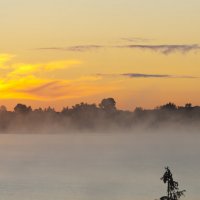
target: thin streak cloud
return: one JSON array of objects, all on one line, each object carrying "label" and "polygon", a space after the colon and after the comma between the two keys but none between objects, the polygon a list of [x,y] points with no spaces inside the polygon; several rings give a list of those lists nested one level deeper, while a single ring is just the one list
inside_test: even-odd
[{"label": "thin streak cloud", "polygon": [[39,91],[41,91],[47,88],[57,85],[59,82],[60,81],[51,81],[47,83],[46,83],[32,89],[21,90],[21,91],[26,92],[33,93]]},{"label": "thin streak cloud", "polygon": [[175,75],[165,74],[152,74],[136,73],[125,73],[121,74],[96,74],[97,76],[106,77],[117,77],[121,76],[129,78],[180,78],[191,79],[198,78],[200,77],[190,76]]},{"label": "thin streak cloud", "polygon": [[120,39],[123,41],[130,42],[134,42],[136,43],[145,42],[143,43],[147,42],[147,43],[153,40],[151,39],[144,38],[138,37],[124,37]]},{"label": "thin streak cloud", "polygon": [[99,49],[104,48],[104,46],[98,45],[74,45],[76,46],[62,47],[54,47],[40,48],[36,49],[39,50],[48,50],[63,51],[68,51],[79,52],[83,52],[95,50]]},{"label": "thin streak cloud", "polygon": [[186,78],[190,79],[197,78],[199,77],[191,76],[183,76],[177,75],[161,74],[150,74],[134,73],[126,73],[124,74],[120,74],[121,76],[125,76],[131,78]]},{"label": "thin streak cloud", "polygon": [[96,50],[104,47],[100,45],[80,45],[78,46],[72,46],[67,49],[70,51],[77,51],[81,52],[85,51]]},{"label": "thin streak cloud", "polygon": [[[200,49],[200,45],[198,44],[165,44],[155,45],[137,44],[130,44],[126,45],[117,45],[113,46],[99,45],[78,45],[66,47],[50,47],[38,48],[35,50],[41,50],[60,51],[64,51],[81,52],[85,52],[92,51],[104,48],[120,48],[133,49],[148,50],[164,54],[166,55],[178,52],[181,53],[188,53],[192,51],[199,51]],[[135,42],[139,41],[141,42],[146,40],[148,39],[136,38],[121,38],[129,42]]]},{"label": "thin streak cloud", "polygon": [[200,50],[200,45],[196,44],[185,44],[181,45],[171,44],[166,44],[162,45],[129,45],[115,46],[118,48],[123,48],[134,49],[149,50],[165,54],[167,55],[168,54],[174,53],[176,52],[187,53],[191,51]]}]

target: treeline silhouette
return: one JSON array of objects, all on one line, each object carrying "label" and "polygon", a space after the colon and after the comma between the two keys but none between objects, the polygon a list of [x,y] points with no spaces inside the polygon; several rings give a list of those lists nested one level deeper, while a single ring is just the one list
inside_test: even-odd
[{"label": "treeline silhouette", "polygon": [[200,120],[200,106],[194,106],[190,103],[185,104],[185,106],[178,106],[173,103],[169,103],[156,107],[155,109],[149,110],[138,107],[133,111],[118,110],[116,107],[116,101],[112,98],[106,98],[101,101],[99,105],[83,103],[77,104],[71,107],[64,107],[61,112],[57,112],[54,108],[49,107],[44,109],[40,108],[34,110],[29,106],[22,104],[18,104],[14,107],[14,111],[7,111],[6,107],[2,105],[0,108],[0,132],[3,133],[11,132],[18,133],[25,132],[29,133],[40,132],[47,132],[51,133],[68,132],[93,131],[91,132],[100,131],[128,131],[140,128],[153,128],[153,129],[175,125],[181,127],[185,126],[198,127]]}]

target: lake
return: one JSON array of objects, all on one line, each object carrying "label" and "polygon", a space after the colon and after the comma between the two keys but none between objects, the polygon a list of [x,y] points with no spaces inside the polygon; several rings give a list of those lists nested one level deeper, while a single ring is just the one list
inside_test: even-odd
[{"label": "lake", "polygon": [[188,190],[184,199],[195,200],[199,199],[200,193],[200,161],[199,157],[200,149],[200,137],[198,133],[170,132],[166,132],[159,133],[144,133],[140,132],[136,133],[107,134],[103,133],[95,134],[12,134],[0,134],[0,199],[5,200],[111,200],[152,200],[157,199],[166,193],[166,186],[160,179],[164,171],[164,166],[169,166],[174,176],[174,179],[180,182],[180,189]]}]

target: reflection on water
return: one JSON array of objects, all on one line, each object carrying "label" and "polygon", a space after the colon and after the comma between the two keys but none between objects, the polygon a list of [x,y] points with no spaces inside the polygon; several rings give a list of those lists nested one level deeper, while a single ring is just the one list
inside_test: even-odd
[{"label": "reflection on water", "polygon": [[159,180],[164,171],[163,167],[167,165],[171,167],[175,179],[181,183],[180,188],[187,189],[186,199],[197,200],[200,194],[200,175],[199,171],[200,165],[199,157],[200,147],[200,137],[196,134],[180,134],[175,135],[174,133],[162,134],[143,134],[92,134],[46,135],[0,135],[0,199],[5,200],[62,200],[66,199],[73,200],[130,200],[134,199],[141,200],[153,200],[159,197],[166,192],[166,186]]}]

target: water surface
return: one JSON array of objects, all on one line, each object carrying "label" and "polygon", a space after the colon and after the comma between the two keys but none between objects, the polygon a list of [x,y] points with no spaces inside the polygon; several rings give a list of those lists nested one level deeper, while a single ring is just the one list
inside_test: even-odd
[{"label": "water surface", "polygon": [[120,134],[50,134],[0,134],[0,199],[5,200],[111,200],[153,200],[159,197],[166,192],[166,186],[161,182],[160,178],[164,170],[164,166],[169,165],[174,173],[174,179],[180,180],[180,188],[187,189],[187,193],[185,199],[194,200],[199,199],[200,193],[200,162],[199,158],[200,148],[200,136],[196,134],[181,133],[177,134],[173,133],[165,133],[155,134],[149,133],[127,134],[124,133]]}]

